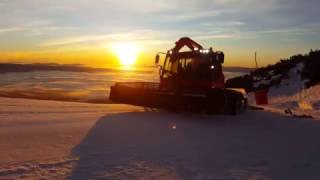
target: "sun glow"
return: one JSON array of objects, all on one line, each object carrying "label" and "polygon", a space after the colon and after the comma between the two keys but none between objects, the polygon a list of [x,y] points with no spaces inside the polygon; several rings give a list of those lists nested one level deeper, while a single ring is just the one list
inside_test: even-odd
[{"label": "sun glow", "polygon": [[129,43],[125,42],[127,43],[117,43],[113,45],[113,51],[115,52],[118,57],[121,64],[121,65],[126,66],[133,66],[135,63],[139,52],[139,48],[137,44],[133,43]]}]

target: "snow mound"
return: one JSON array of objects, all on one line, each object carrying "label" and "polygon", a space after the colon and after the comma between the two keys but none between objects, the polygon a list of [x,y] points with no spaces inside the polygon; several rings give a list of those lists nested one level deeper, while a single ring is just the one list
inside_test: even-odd
[{"label": "snow mound", "polygon": [[[301,73],[304,67],[304,63],[298,63],[295,67],[290,69],[287,74],[283,75],[283,76],[279,84],[271,87],[268,92],[269,103],[265,108],[273,108],[284,112],[284,110],[289,109],[295,113],[293,114],[301,114],[310,115],[317,118],[320,118],[320,85],[316,85],[305,90],[305,81],[301,77]],[[251,94],[250,102],[255,104],[253,94]],[[258,82],[258,85],[266,82]]]},{"label": "snow mound", "polygon": [[274,86],[269,89],[269,95],[273,97],[289,96],[292,95],[296,94],[298,92],[302,91],[304,88],[304,82],[301,78],[301,75],[300,75],[304,67],[304,64],[302,63],[298,63],[297,66],[289,70],[289,71],[282,79],[279,85]]}]

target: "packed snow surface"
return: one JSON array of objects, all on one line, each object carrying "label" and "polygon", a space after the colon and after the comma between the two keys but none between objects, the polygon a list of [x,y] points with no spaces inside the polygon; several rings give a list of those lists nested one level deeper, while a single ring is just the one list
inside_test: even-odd
[{"label": "packed snow surface", "polygon": [[317,139],[320,135],[320,122],[316,119],[296,118],[266,111],[250,110],[238,116],[207,115],[158,111],[134,106],[110,104],[104,105],[18,99],[0,98],[0,179],[320,179],[320,143]]}]

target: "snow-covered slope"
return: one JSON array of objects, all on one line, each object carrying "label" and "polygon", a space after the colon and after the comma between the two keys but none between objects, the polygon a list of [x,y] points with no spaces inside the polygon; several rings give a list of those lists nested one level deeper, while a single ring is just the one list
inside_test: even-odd
[{"label": "snow-covered slope", "polygon": [[[306,90],[304,85],[305,81],[301,78],[300,74],[304,66],[304,63],[298,63],[294,68],[290,69],[288,73],[283,76],[281,81],[279,85],[275,85],[270,88],[268,93],[269,103],[266,107],[277,109],[283,111],[289,108],[293,113],[298,114],[303,114],[310,115],[315,117],[320,118],[320,84],[307,89]],[[251,94],[250,102],[254,104],[253,94]],[[261,85],[261,82],[256,83]]]},{"label": "snow-covered slope", "polygon": [[198,114],[174,113],[160,111],[131,106],[110,104],[102,105],[79,103],[0,98],[0,179],[161,179],[172,180],[179,179],[320,179],[320,143],[313,138],[320,136],[320,123],[314,120],[290,117],[275,113],[249,110],[243,114],[236,116],[211,116]]}]

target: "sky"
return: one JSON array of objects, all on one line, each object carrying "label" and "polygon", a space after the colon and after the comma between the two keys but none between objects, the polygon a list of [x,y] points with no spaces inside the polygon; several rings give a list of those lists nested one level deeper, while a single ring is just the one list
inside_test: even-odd
[{"label": "sky", "polygon": [[271,64],[282,58],[286,58],[299,53],[307,53],[312,49],[318,49],[320,45],[320,0],[183,0],[84,0],[0,0],[0,62],[42,63],[83,64],[91,66],[112,66],[118,60],[112,49],[113,44],[125,42],[136,43],[139,47],[140,51],[137,64],[153,64],[155,53],[168,50],[174,46],[174,42],[181,37],[188,36],[206,47],[212,46],[214,50],[223,50],[226,56],[225,65],[230,66],[243,66],[250,67],[254,66],[254,52],[257,51],[258,57],[258,62],[260,66]]}]

